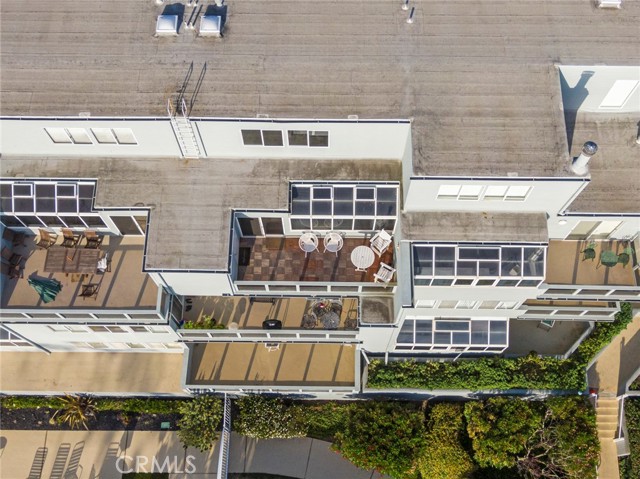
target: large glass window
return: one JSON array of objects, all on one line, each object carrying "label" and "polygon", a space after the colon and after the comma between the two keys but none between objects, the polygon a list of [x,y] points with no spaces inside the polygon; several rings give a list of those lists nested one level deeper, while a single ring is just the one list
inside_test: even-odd
[{"label": "large glass window", "polygon": [[544,278],[546,246],[540,245],[422,245],[416,244],[413,248],[413,270],[415,284],[424,285],[447,285],[451,284],[469,286],[519,286],[536,287]]},{"label": "large glass window", "polygon": [[396,185],[357,184],[350,185],[304,184],[292,185],[291,192],[291,226],[293,230],[306,229],[302,225],[310,224],[312,229],[323,230],[348,230],[371,231],[382,229],[394,231],[397,212],[398,190]]},{"label": "large glass window", "polygon": [[499,347],[498,352],[508,347],[508,319],[500,318],[407,318],[404,322],[398,335],[397,344],[397,349],[420,349],[427,350],[460,351],[472,350],[477,351],[489,350],[494,351]]}]

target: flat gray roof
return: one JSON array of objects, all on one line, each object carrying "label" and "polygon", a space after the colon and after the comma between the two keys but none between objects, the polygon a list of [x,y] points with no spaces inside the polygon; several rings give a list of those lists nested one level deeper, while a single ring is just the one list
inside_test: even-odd
[{"label": "flat gray roof", "polygon": [[578,156],[585,141],[595,141],[599,149],[589,162],[590,182],[586,188],[569,207],[569,212],[576,213],[584,212],[591,213],[633,213],[640,214],[640,146],[635,141],[640,131],[640,114],[626,114],[613,116],[590,113],[579,113],[575,122],[572,150],[573,156]]},{"label": "flat gray roof", "polygon": [[437,212],[407,213],[402,214],[402,232],[404,240],[427,241],[499,241],[548,242],[548,237],[546,213],[520,213],[474,212],[439,211]]},{"label": "flat gray roof", "polygon": [[96,207],[150,207],[151,213],[148,227],[146,267],[152,269],[227,270],[232,209],[274,209],[289,210],[289,180],[309,180],[396,181],[401,181],[401,161],[360,160],[356,162],[292,160],[150,159],[55,159],[2,158],[2,176],[78,178],[97,178]]},{"label": "flat gray roof", "polygon": [[[515,171],[521,176],[561,176],[568,173],[568,150],[562,115],[558,74],[553,63],[627,65],[637,62],[640,2],[625,2],[623,10],[599,10],[584,0],[538,0],[534,2],[474,1],[439,2],[415,0],[415,23],[409,25],[398,1],[247,1],[230,3],[224,39],[199,38],[181,25],[178,37],[154,38],[156,16],[164,11],[151,1],[103,2],[98,7],[92,2],[32,0],[27,10],[20,0],[3,0],[0,39],[2,46],[0,96],[3,115],[76,115],[80,112],[109,116],[165,115],[167,98],[181,89],[193,61],[193,70],[184,95],[189,102],[197,88],[193,116],[255,116],[258,112],[277,117],[344,118],[352,113],[364,118],[413,118],[414,168],[416,175],[504,175]],[[187,7],[184,18],[189,18],[193,9]]]}]

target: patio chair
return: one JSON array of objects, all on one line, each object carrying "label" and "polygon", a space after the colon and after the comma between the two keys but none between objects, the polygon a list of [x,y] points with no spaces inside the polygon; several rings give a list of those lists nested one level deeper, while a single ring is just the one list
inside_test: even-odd
[{"label": "patio chair", "polygon": [[396,270],[390,266],[384,263],[380,263],[380,267],[377,273],[374,273],[374,280],[377,284],[377,282],[382,282],[387,284],[391,281]]},{"label": "patio chair", "polygon": [[43,229],[39,229],[39,239],[36,243],[36,247],[43,249],[47,249],[54,245],[57,242],[58,236],[56,233],[52,233],[47,231]]},{"label": "patio chair", "polygon": [[12,265],[4,263],[1,264],[0,272],[5,275],[7,275],[9,279],[16,279],[21,277],[22,269],[21,264]]},{"label": "patio chair", "polygon": [[279,350],[280,346],[280,344],[278,343],[264,343],[265,348],[270,352],[274,351]]},{"label": "patio chair", "polygon": [[78,243],[80,239],[80,235],[74,234],[72,230],[67,228],[60,228],[63,235],[63,239],[62,246],[67,248],[71,248],[75,247]]},{"label": "patio chair", "polygon": [[317,321],[317,316],[314,314],[304,314],[303,316],[301,325],[303,329],[314,329],[317,325],[318,319]]},{"label": "patio chair", "polygon": [[19,265],[22,259],[22,256],[18,254],[13,253],[9,248],[5,247],[3,247],[1,253],[3,261],[4,260],[10,264],[12,266]]},{"label": "patio chair", "polygon": [[626,266],[629,262],[633,253],[633,251],[631,247],[626,247],[618,256],[618,263],[623,265],[623,267],[627,267]]},{"label": "patio chair", "polygon": [[596,246],[595,242],[591,242],[585,249],[580,252],[583,254],[582,262],[589,259],[593,261],[595,260],[596,256],[595,246]]},{"label": "patio chair", "polygon": [[97,297],[99,289],[99,284],[93,283],[89,283],[91,284],[83,285],[82,288],[80,295],[83,299],[89,298],[94,297],[92,298],[97,299]]},{"label": "patio chair", "polygon": [[392,236],[387,233],[384,228],[371,238],[370,243],[371,249],[380,257],[388,249],[392,242]]},{"label": "patio chair", "polygon": [[102,243],[104,236],[99,235],[93,230],[85,230],[83,234],[86,241],[85,248],[92,249],[98,249]]},{"label": "patio chair", "polygon": [[356,329],[358,324],[358,319],[357,321],[358,314],[358,310],[356,309],[352,309],[347,312],[347,316],[345,320],[345,329],[352,330]]}]

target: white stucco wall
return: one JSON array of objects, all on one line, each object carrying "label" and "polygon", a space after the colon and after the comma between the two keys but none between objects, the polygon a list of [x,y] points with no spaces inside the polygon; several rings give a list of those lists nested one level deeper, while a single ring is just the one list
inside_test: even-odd
[{"label": "white stucco wall", "polygon": [[[392,159],[401,160],[405,153],[407,139],[410,135],[411,124],[403,119],[401,123],[393,121],[385,122],[361,122],[341,120],[340,122],[322,121],[259,121],[227,121],[200,119],[193,120],[205,150],[205,156],[211,158],[259,158],[330,159],[352,160],[363,159]],[[287,146],[287,130],[329,131],[329,147]],[[241,129],[258,130],[279,130],[283,132],[284,146],[244,146],[242,138]]]},{"label": "white stucco wall", "polygon": [[[586,180],[569,178],[563,179],[506,178],[502,179],[488,178],[469,178],[465,177],[453,178],[449,177],[443,178],[435,177],[431,178],[412,178],[406,189],[405,211],[491,211],[514,212],[546,212],[550,214],[555,214],[564,208],[586,184]],[[525,200],[521,201],[507,200],[479,200],[437,199],[440,185],[450,185],[507,186],[530,186],[531,188]]]},{"label": "white stucco wall", "polygon": [[228,273],[219,273],[205,272],[201,273],[193,272],[162,272],[157,274],[162,284],[167,284],[176,294],[188,296],[216,296],[226,294],[232,294],[232,289]]},{"label": "white stucco wall", "polygon": [[[157,157],[179,157],[181,153],[169,119],[126,119],[122,120],[69,117],[56,119],[0,119],[0,148],[3,155],[34,155],[76,157],[134,157],[138,156]],[[89,130],[93,128],[120,128],[131,129],[137,141],[137,145],[100,144]],[[94,144],[54,143],[44,129],[48,128],[81,128],[86,130]]]}]

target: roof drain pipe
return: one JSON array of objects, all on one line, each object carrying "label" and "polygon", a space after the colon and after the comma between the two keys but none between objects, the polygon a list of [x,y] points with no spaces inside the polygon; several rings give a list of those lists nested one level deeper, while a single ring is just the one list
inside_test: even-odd
[{"label": "roof drain pipe", "polygon": [[578,175],[585,176],[589,173],[588,164],[592,156],[594,156],[598,149],[597,144],[591,141],[587,141],[583,146],[582,150],[579,156],[573,160],[571,167],[572,171]]}]

